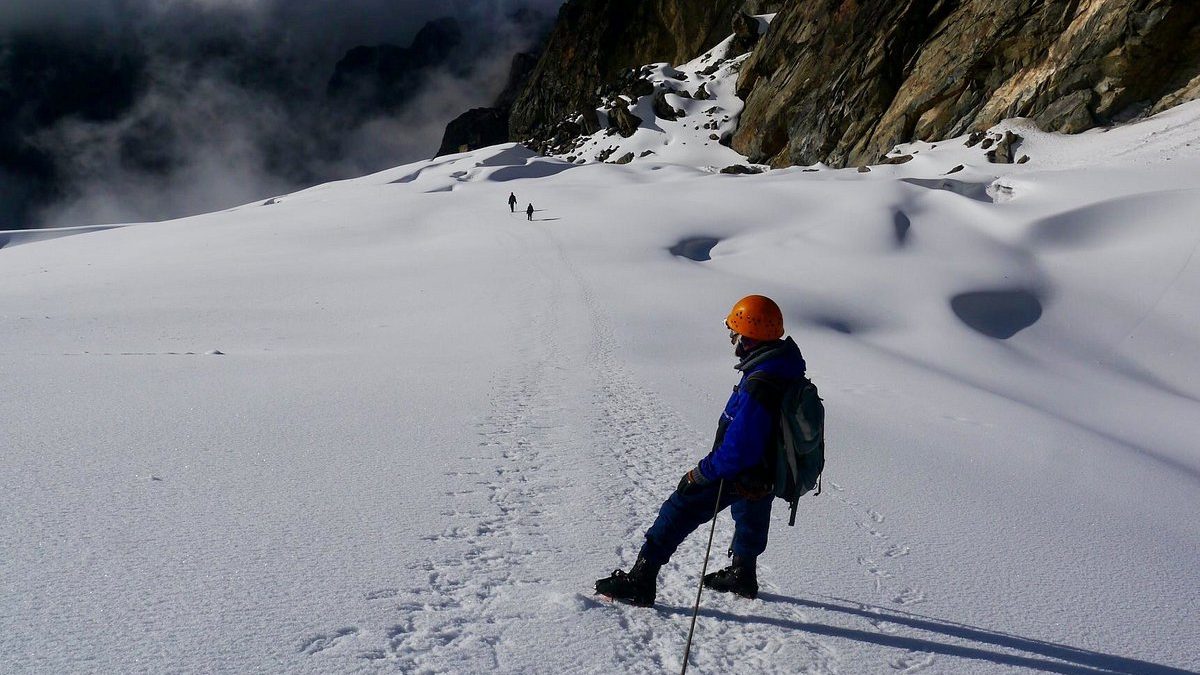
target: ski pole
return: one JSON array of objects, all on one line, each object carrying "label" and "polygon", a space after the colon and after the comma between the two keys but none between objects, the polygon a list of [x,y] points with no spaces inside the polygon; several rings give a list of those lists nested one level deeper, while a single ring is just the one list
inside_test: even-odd
[{"label": "ski pole", "polygon": [[691,646],[699,609],[703,585],[703,578],[706,573],[715,531],[715,523],[720,510],[721,499],[723,490],[724,478],[719,484],[709,537],[695,603],[684,654],[681,675],[686,675]]}]

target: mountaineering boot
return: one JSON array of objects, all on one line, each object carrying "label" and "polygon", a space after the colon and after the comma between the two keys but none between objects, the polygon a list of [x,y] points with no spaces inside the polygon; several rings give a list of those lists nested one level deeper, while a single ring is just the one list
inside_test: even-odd
[{"label": "mountaineering boot", "polygon": [[595,585],[595,592],[615,600],[638,606],[649,607],[653,606],[656,593],[656,580],[660,565],[652,564],[640,555],[635,564],[628,573],[618,569],[609,577],[598,580]]},{"label": "mountaineering boot", "polygon": [[702,581],[705,587],[722,592],[729,592],[745,598],[753,599],[757,597],[758,587],[756,576],[756,559],[734,556],[731,565],[719,571],[705,575]]}]

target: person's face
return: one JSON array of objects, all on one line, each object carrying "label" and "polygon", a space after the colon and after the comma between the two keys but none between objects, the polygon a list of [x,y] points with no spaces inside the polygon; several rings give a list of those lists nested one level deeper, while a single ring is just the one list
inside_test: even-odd
[{"label": "person's face", "polygon": [[733,345],[735,355],[740,358],[746,354],[750,348],[750,340],[741,335],[728,326],[726,321],[725,326],[729,331],[729,337],[731,345]]},{"label": "person's face", "polygon": [[737,330],[733,330],[727,322],[726,322],[724,327],[730,329],[730,345],[733,345],[733,356],[741,358],[745,355],[745,337],[739,334]]}]

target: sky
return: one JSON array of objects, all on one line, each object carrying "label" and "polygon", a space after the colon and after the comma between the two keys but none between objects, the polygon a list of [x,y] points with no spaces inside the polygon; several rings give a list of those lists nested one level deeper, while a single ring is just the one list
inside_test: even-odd
[{"label": "sky", "polygon": [[[219,209],[334,179],[350,177],[433,155],[448,121],[472,107],[489,105],[503,86],[512,53],[530,48],[534,38],[504,19],[519,7],[532,7],[552,17],[561,0],[514,0],[429,2],[417,0],[351,0],[344,2],[261,0],[7,0],[0,4],[0,60],[7,40],[34,39],[49,53],[81,48],[102,59],[121,55],[138,64],[134,100],[113,120],[69,118],[19,130],[21,142],[50,158],[58,179],[53,199],[42,198],[17,225],[47,227],[164,219]],[[389,115],[348,120],[332,115],[324,104],[325,89],[337,61],[353,46],[385,43],[406,46],[428,20],[452,15],[466,22],[469,43],[475,46],[469,65],[451,72],[430,72],[406,108]],[[0,194],[26,196],[41,186],[0,166]],[[146,172],[144,161],[128,162],[131,154],[142,160],[148,152],[156,171]]]},{"label": "sky", "polygon": [[0,32],[14,29],[39,31],[80,29],[118,31],[149,26],[174,31],[221,25],[229,21],[249,22],[244,26],[292,36],[307,46],[329,44],[339,48],[377,41],[404,40],[411,37],[426,21],[443,16],[466,16],[497,17],[527,5],[553,14],[562,0],[441,0],[437,2],[422,0],[348,0],[344,2],[300,0],[7,0],[0,4]]}]

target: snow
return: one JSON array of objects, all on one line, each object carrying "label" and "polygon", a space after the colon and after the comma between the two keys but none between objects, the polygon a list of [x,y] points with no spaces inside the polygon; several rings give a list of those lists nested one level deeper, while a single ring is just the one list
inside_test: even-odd
[{"label": "snow", "polygon": [[[795,529],[777,503],[772,540],[760,564],[761,598],[751,601],[705,593],[692,655],[693,672],[1178,673],[1200,670],[1200,454],[1200,317],[1198,102],[1125,127],[1067,137],[1038,132],[1022,119],[1001,124],[1022,134],[1026,165],[992,165],[962,138],[897,148],[915,159],[870,170],[800,167],[750,176],[714,175],[728,147],[619,165],[540,158],[513,144],[444,157],[194,218],[81,233],[0,248],[0,376],[9,389],[0,406],[0,656],[6,672],[357,672],[654,673],[679,669],[706,533],[695,533],[661,574],[656,610],[599,603],[590,594],[592,581],[634,561],[643,531],[681,474],[703,456],[735,374],[722,317],[741,295],[764,292],[779,301],[829,409],[825,493],[803,500]],[[713,563],[720,566],[733,529],[727,512],[719,521]],[[509,191],[538,208],[533,223],[505,210]]]},{"label": "snow", "polygon": [[[627,163],[673,164],[700,167],[713,172],[730,165],[747,164],[747,158],[722,143],[736,130],[745,103],[736,95],[737,75],[750,54],[730,57],[728,51],[734,38],[730,37],[692,61],[674,68],[668,63],[651,64],[641,69],[641,74],[679,115],[677,119],[658,118],[654,111],[654,95],[644,95],[635,100],[627,96],[622,96],[630,112],[643,122],[629,138],[621,137],[609,123],[609,107],[597,108],[602,130],[580,138],[575,148],[561,157],[568,161],[580,164],[599,161],[617,162],[628,157]],[[763,15],[758,20],[767,24],[774,15]]]}]

